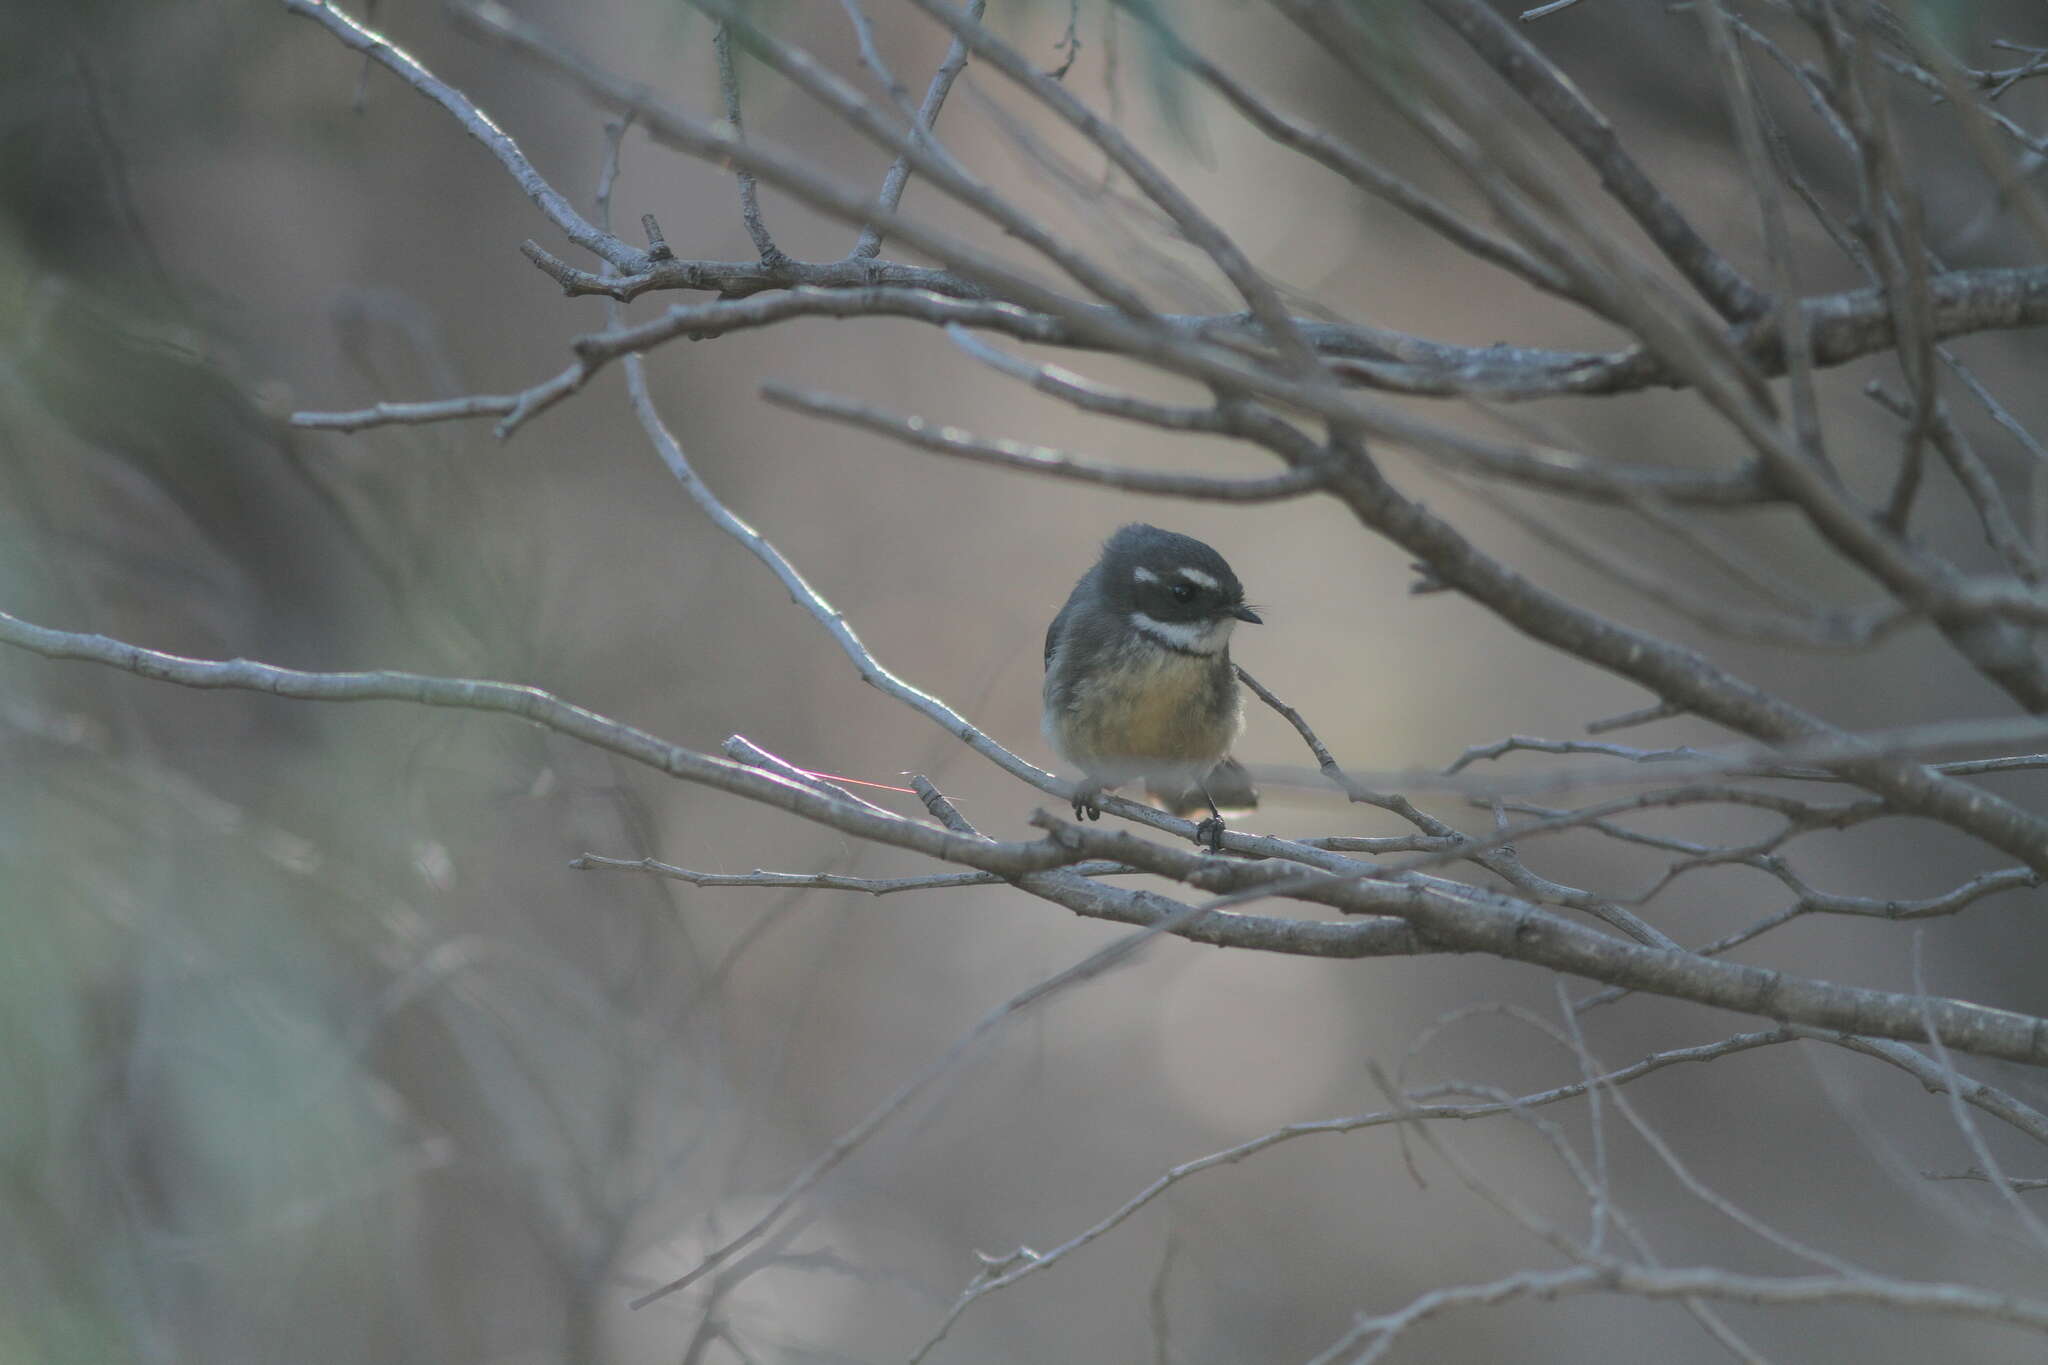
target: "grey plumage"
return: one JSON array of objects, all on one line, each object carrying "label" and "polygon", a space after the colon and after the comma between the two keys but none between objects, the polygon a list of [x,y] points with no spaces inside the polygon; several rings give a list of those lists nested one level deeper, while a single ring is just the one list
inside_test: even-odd
[{"label": "grey plumage", "polygon": [[[1235,623],[1261,620],[1243,601],[1243,588],[1222,555],[1196,539],[1143,524],[1131,524],[1110,537],[1098,562],[1081,578],[1048,629],[1045,644],[1044,722],[1047,739],[1061,757],[1082,771],[1096,790],[1139,780],[1170,810],[1183,815],[1216,803],[1245,808],[1257,802],[1248,776],[1226,753],[1242,725],[1240,692],[1227,646]],[[1094,804],[1092,790],[1076,801],[1077,811],[1089,812]]]}]

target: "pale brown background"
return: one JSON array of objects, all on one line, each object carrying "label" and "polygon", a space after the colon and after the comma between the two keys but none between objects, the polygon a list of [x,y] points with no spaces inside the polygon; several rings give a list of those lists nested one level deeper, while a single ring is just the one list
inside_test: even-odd
[{"label": "pale brown background", "polygon": [[[1,1360],[676,1361],[691,1347],[700,1295],[629,1314],[623,1301],[746,1223],[800,1166],[1001,1000],[1121,933],[1004,890],[897,897],[684,888],[565,866],[583,850],[723,870],[916,871],[780,815],[652,779],[505,719],[183,692],[79,665],[0,657]],[[602,305],[566,299],[516,251],[547,225],[452,121],[380,73],[351,112],[359,62],[274,4],[10,6],[0,96],[0,580],[10,612],[180,652],[324,669],[392,667],[523,681],[705,750],[736,731],[805,766],[879,781],[927,772],[988,832],[1016,838],[1039,798],[868,687],[762,568],[689,506],[629,420],[616,372],[500,445],[482,423],[341,437],[289,434],[282,412],[520,388],[558,369]],[[1238,650],[1357,769],[1432,766],[1507,732],[1561,735],[1647,699],[1519,638],[1463,600],[1409,594],[1405,559],[1317,502],[1238,509],[1154,502],[967,467],[760,405],[752,389],[769,377],[1133,465],[1255,472],[1251,453],[1087,420],[987,372],[911,322],[808,322],[655,353],[657,397],[705,479],[839,606],[885,663],[1035,760],[1043,625],[1109,530],[1144,517],[1214,542],[1268,616]],[[1555,1011],[1550,981],[1485,960],[1305,962],[1168,943],[1014,1023],[802,1205],[811,1220],[719,1307],[754,1360],[901,1360],[990,1253],[1060,1243],[1175,1164],[1285,1122],[1381,1107],[1366,1072],[1447,1009],[1495,998]],[[1151,1360],[1148,1296],[1171,1237],[1163,1293],[1176,1361],[1304,1360],[1350,1323],[1433,1287],[1549,1260],[1436,1167],[1418,1189],[1385,1131],[1305,1140],[1196,1179],[1069,1263],[971,1310],[937,1360]],[[1942,1108],[1895,1073],[1781,1051],[1653,1077],[1629,1093],[1707,1181],[1791,1233],[1895,1274],[2038,1292],[2045,1266],[1981,1187],[1923,1186],[1916,1169],[1969,1164]],[[1270,271],[1335,312],[1454,341],[1581,345],[1613,340],[1265,144],[1195,93],[1184,129],[1164,116],[1126,24],[1122,103],[1129,125]],[[1739,258],[1755,238],[1689,18],[1590,0],[1539,31],[1667,186]],[[1469,1312],[1417,1330],[1396,1360],[1724,1359],[1677,1308],[1597,1298]],[[378,22],[498,119],[562,191],[587,204],[601,152],[600,117],[541,73],[452,34],[431,6],[386,1]],[[1916,633],[1864,659],[1779,659],[1709,641],[1722,657],[1846,725],[2004,712],[1953,660]],[[1395,127],[1258,6],[1187,6],[1203,45],[1267,91],[1454,194]],[[1729,1313],[1774,1360],[2034,1360],[2038,1344],[2001,1329],[1838,1309]],[[581,50],[701,111],[715,103],[707,31],[668,5],[527,5]],[[1931,988],[2038,1014],[2043,895],[1992,900],[1928,935]],[[728,177],[628,138],[618,220],[653,211],[683,255],[748,255]],[[1617,1139],[1617,1190],[1672,1262],[1797,1269],[1691,1200],[1634,1142]],[[1966,874],[1976,853],[1890,826],[1801,844],[1805,869],[1838,890],[1926,895]],[[1685,397],[1651,395],[1543,411],[1595,450],[1702,465],[1730,454]],[[1505,1020],[1454,1026],[1413,1069],[1525,1090],[1575,1077],[1576,1062]],[[1776,940],[1772,965],[1900,990],[1911,985],[1906,929],[1828,921]],[[750,131],[870,180],[882,157],[757,67],[746,70]],[[1447,1135],[1499,1185],[1576,1228],[1585,1209],[1543,1145],[1521,1128],[1469,1125]],[[1551,555],[1396,456],[1395,474],[1552,583],[1683,639],[1695,634]],[[971,70],[943,125],[958,154],[1078,233],[1087,217],[1040,188],[973,98],[1010,93]],[[1749,1026],[1696,1009],[1631,1003],[1592,1017],[1589,1045],[1610,1063]],[[1655,904],[1658,924],[1696,942],[1754,919],[1782,893],[1736,870]],[[1829,376],[1830,430],[1846,460],[1886,458],[1890,426],[1855,390],[1876,367]],[[1391,819],[1308,791],[1274,795],[1258,821],[1279,831],[1396,833]],[[1532,859],[1585,885],[1640,886],[1656,863],[1575,837]],[[2027,419],[2040,421],[2038,342],[2024,335],[1966,347]],[[794,255],[836,257],[852,236],[767,192],[767,222]],[[836,5],[782,6],[781,30],[849,71],[852,47]],[[1976,181],[1922,150],[1934,235],[1974,218]],[[890,56],[919,84],[941,49],[931,29],[877,4]],[[996,6],[1002,30],[1050,63],[1065,6]],[[1958,37],[2048,38],[2031,6],[1984,4]],[[2026,261],[2027,243],[2003,218],[1952,253],[1960,265]],[[1256,764],[1307,764],[1292,733],[1256,713],[1241,749]],[[1102,101],[1101,15],[1090,12],[1074,88]],[[1189,312],[1229,305],[1213,285],[1158,292]],[[1814,250],[1810,289],[1858,283]],[[2026,86],[2008,110],[2038,124],[2043,97]],[[910,207],[967,221],[913,182]],[[1847,592],[1828,564],[1788,565]]]}]

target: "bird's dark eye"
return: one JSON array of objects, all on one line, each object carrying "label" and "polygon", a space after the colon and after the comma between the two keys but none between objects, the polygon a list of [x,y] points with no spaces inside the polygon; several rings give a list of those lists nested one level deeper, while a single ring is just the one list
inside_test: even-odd
[{"label": "bird's dark eye", "polygon": [[1193,600],[1196,594],[1195,588],[1185,583],[1176,583],[1170,587],[1170,593],[1177,602],[1185,603]]}]

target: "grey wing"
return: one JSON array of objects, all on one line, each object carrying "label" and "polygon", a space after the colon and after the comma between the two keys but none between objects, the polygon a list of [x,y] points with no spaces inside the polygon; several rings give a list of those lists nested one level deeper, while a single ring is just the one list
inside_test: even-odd
[{"label": "grey wing", "polygon": [[1044,666],[1049,670],[1052,660],[1068,624],[1076,614],[1083,595],[1090,590],[1101,569],[1099,565],[1093,568],[1076,583],[1068,598],[1050,624],[1046,633],[1044,655]]},{"label": "grey wing", "polygon": [[1045,639],[1044,654],[1044,665],[1048,670],[1068,624],[1077,612],[1077,604],[1088,581],[1086,577],[1076,586],[1048,627]]},{"label": "grey wing", "polygon": [[1049,669],[1052,660],[1064,627],[1075,606],[1071,597],[1056,615],[1047,629],[1044,648],[1044,667]]}]

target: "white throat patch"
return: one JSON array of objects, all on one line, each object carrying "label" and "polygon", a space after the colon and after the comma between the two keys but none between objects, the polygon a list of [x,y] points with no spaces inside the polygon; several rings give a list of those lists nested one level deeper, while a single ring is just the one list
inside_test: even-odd
[{"label": "white throat patch", "polygon": [[1217,654],[1227,646],[1235,623],[1231,618],[1202,622],[1162,622],[1143,613],[1133,612],[1129,618],[1132,624],[1140,633],[1172,648],[1205,655]]}]

